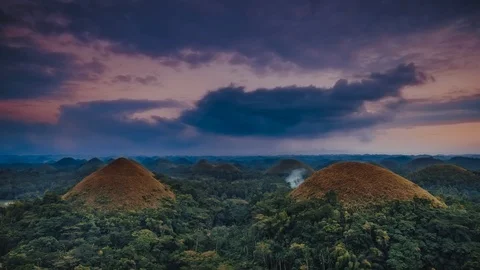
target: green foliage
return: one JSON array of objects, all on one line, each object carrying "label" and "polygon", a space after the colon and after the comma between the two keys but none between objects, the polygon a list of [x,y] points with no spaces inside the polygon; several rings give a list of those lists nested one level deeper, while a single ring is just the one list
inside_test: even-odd
[{"label": "green foliage", "polygon": [[177,196],[176,201],[167,202],[157,209],[147,209],[135,212],[96,212],[91,210],[75,208],[51,192],[40,199],[18,202],[0,210],[0,268],[13,269],[266,269],[480,269],[480,206],[475,200],[451,195],[444,197],[449,207],[445,209],[432,208],[426,201],[396,202],[355,211],[345,209],[334,193],[330,193],[323,199],[304,201],[293,201],[288,195],[289,189],[281,178],[252,174],[251,176],[230,181],[214,178],[199,178],[165,179],[173,188]]}]

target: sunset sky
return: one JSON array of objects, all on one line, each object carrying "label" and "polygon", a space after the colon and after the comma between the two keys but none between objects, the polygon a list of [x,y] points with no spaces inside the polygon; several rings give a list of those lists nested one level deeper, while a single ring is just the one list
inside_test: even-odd
[{"label": "sunset sky", "polygon": [[295,0],[151,0],[44,0],[40,1],[4,0],[0,2],[0,154],[82,154],[205,155],[381,153],[398,154],[480,154],[480,0]]}]

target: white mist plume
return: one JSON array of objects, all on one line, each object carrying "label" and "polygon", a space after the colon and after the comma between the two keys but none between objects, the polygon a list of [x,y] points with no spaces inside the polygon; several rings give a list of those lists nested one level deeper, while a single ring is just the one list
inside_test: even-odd
[{"label": "white mist plume", "polygon": [[302,168],[298,169],[296,169],[291,172],[291,174],[284,180],[289,184],[291,188],[295,188],[299,185],[304,181],[304,177],[303,177],[306,171],[306,169]]}]

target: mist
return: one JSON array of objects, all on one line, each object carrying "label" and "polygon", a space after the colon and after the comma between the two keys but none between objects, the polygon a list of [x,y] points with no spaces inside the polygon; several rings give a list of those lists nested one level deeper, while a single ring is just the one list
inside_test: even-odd
[{"label": "mist", "polygon": [[304,180],[304,175],[306,171],[304,168],[299,168],[301,169],[296,169],[292,171],[288,177],[286,177],[285,181],[289,184],[291,188],[295,188],[299,186]]}]

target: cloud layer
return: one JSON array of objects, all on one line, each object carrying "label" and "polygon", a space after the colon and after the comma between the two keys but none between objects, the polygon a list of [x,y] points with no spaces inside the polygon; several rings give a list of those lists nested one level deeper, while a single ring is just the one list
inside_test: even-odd
[{"label": "cloud layer", "polygon": [[[211,91],[190,108],[184,103],[172,100],[128,100],[94,101],[62,106],[57,123],[53,124],[22,123],[7,121],[0,122],[2,147],[8,152],[25,151],[36,152],[47,151],[51,152],[100,151],[108,153],[114,149],[131,152],[140,151],[173,151],[203,148],[215,153],[215,147],[226,147],[238,138],[248,137],[253,138],[270,137],[268,144],[274,145],[277,140],[296,138],[315,138],[324,137],[330,133],[345,134],[354,134],[363,129],[373,129],[380,124],[395,123],[397,127],[429,123],[441,124],[452,121],[456,123],[472,121],[480,121],[480,96],[476,95],[438,101],[407,100],[402,97],[402,88],[428,83],[430,77],[421,72],[412,64],[399,66],[381,73],[373,73],[363,79],[351,82],[340,80],[331,88],[301,87],[294,86],[272,89],[259,89],[247,92],[244,88],[231,86]],[[166,118],[154,116],[149,120],[134,116],[138,113],[172,108],[184,111],[176,118]],[[414,112],[415,118],[402,114],[406,111]],[[249,141],[254,146],[256,141]]]},{"label": "cloud layer", "polygon": [[186,62],[194,66],[215,60],[221,52],[234,54],[231,63],[245,63],[260,68],[283,68],[277,61],[288,62],[305,69],[343,67],[354,64],[356,51],[386,35],[402,35],[434,29],[461,19],[466,23],[461,31],[475,31],[475,19],[479,15],[480,5],[477,0],[440,0],[436,1],[426,0],[387,1],[373,0],[362,2],[351,0],[329,1],[310,0],[292,1],[232,1],[207,0],[203,1],[180,1],[170,0],[162,1],[144,0],[136,1],[122,0],[113,2],[107,1],[60,1],[48,0],[36,3],[7,1],[2,6],[4,20],[16,25],[34,27],[36,31],[46,34],[59,33],[70,33],[84,41],[102,39],[112,41],[112,51],[133,54],[143,54],[166,59],[172,63],[176,61]]},{"label": "cloud layer", "polygon": [[[183,113],[179,120],[203,131],[219,134],[238,136],[276,136],[281,137],[288,136],[311,137],[321,136],[334,131],[350,131],[373,126],[392,117],[392,109],[402,103],[401,90],[407,86],[413,86],[425,83],[428,77],[424,74],[418,71],[413,64],[399,66],[384,73],[373,73],[363,80],[350,83],[346,80],[339,80],[332,88],[302,87],[291,86],[272,89],[259,89],[249,92],[240,87],[226,87],[209,93],[196,103],[196,107]],[[374,102],[391,97],[393,101],[375,111],[368,111],[365,102]]]},{"label": "cloud layer", "polygon": [[478,78],[480,55],[480,38],[479,34],[480,2],[476,0],[414,0],[396,1],[374,0],[361,1],[349,0],[267,0],[263,1],[173,0],[26,1],[6,0],[0,3],[0,146],[9,153],[97,151],[172,151],[218,151],[232,147],[270,149],[288,141],[289,146],[339,136],[354,136],[358,144],[367,145],[388,128],[409,128],[480,121]]}]

